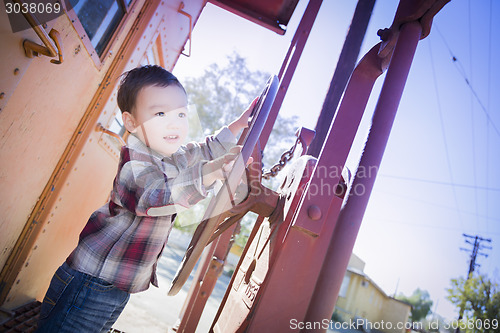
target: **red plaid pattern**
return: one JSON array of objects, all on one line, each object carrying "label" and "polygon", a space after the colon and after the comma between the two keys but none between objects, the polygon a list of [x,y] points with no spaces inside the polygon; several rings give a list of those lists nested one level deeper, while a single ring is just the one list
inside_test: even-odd
[{"label": "red plaid pattern", "polygon": [[225,126],[215,136],[207,137],[205,143],[189,143],[170,157],[164,157],[148,148],[138,139],[131,135],[127,146],[122,148],[119,166],[111,194],[110,201],[92,214],[80,235],[79,242],[77,246],[67,259],[67,263],[74,269],[108,281],[120,289],[133,293],[148,289],[150,282],[157,287],[156,265],[166,243],[177,212],[187,209],[206,197],[207,193],[202,183],[201,167],[204,162],[221,156],[234,146],[236,138]]}]

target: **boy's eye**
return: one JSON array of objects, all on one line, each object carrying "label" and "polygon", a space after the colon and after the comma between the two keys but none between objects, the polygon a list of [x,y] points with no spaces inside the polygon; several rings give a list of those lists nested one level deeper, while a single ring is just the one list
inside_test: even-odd
[{"label": "boy's eye", "polygon": [[187,116],[186,113],[182,112],[181,112],[178,114],[179,118],[183,118]]},{"label": "boy's eye", "polygon": [[166,114],[163,112],[158,112],[157,111],[156,116],[162,117]]}]

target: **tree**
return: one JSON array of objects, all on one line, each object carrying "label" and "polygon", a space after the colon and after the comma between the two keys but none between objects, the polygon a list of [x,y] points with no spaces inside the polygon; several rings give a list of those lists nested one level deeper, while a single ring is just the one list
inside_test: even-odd
[{"label": "tree", "polygon": [[[498,326],[498,321],[500,318],[500,289],[497,283],[490,280],[485,275],[481,275],[476,277],[472,277],[468,279],[462,277],[451,280],[451,287],[447,289],[448,294],[447,298],[456,305],[459,310],[463,310],[463,314],[465,321],[481,322],[483,327],[473,327],[476,332],[500,332],[500,327]],[[496,325],[490,325],[496,318]],[[468,332],[472,332],[473,330],[466,328]],[[489,325],[485,325],[489,321]]]},{"label": "tree", "polygon": [[417,322],[425,318],[430,312],[433,302],[430,298],[428,291],[417,288],[410,297],[406,297],[405,295],[401,294],[396,298],[410,304],[412,306],[411,315],[411,322]]},{"label": "tree", "polygon": [[[195,105],[201,125],[201,135],[190,133],[193,138],[208,135],[235,119],[251,102],[255,97],[259,96],[266,82],[270,75],[260,71],[252,71],[247,67],[246,59],[234,52],[227,60],[226,65],[213,64],[208,67],[202,76],[184,79],[183,84],[188,94],[189,103]],[[264,165],[268,168],[275,164],[283,152],[291,147],[295,141],[296,117],[287,118],[278,116],[264,153]],[[204,200],[193,208],[179,215],[176,221],[176,225],[186,231],[193,231],[202,217],[209,200]],[[252,224],[255,218],[247,217],[242,222],[241,232],[235,241],[243,246],[249,234]]]},{"label": "tree", "polygon": [[[255,97],[259,96],[270,74],[260,71],[252,71],[247,67],[246,59],[234,52],[227,60],[227,64],[223,67],[215,63],[209,66],[201,77],[186,79],[183,84],[188,94],[190,103],[196,105],[197,112],[205,135],[210,134],[235,119],[250,103]],[[292,145],[295,139],[294,135],[297,128],[296,117],[287,118],[278,116],[274,127],[265,150],[264,163],[269,166],[276,163],[281,153]]]}]

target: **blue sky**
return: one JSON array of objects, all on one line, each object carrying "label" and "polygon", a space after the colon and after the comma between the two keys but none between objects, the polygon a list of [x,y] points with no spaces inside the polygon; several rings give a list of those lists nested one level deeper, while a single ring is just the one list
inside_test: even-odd
[{"label": "blue sky", "polygon": [[[495,56],[500,54],[500,2],[493,0],[452,0],[435,18],[430,36],[420,42],[413,63],[375,186],[353,251],[366,262],[365,272],[390,296],[396,291],[409,295],[417,288],[428,290],[438,313],[451,318],[455,318],[455,309],[445,298],[450,279],[467,274],[469,256],[461,247],[470,248],[461,233],[490,238],[492,250],[483,250],[489,257],[479,256],[476,262],[481,265],[477,270],[500,282],[500,174],[497,169],[500,162],[500,65]],[[277,74],[307,2],[301,0],[283,37],[209,4],[202,14],[193,32],[191,58],[181,57],[173,72],[180,78],[201,75],[209,64],[222,61],[234,51],[247,58],[249,68]],[[299,126],[314,128],[354,11],[356,1],[327,0],[323,3],[280,113],[299,116]],[[361,56],[379,41],[376,31],[391,25],[398,2],[394,0],[377,0],[362,48]],[[348,161],[348,167],[355,170],[383,78],[376,85]]]}]

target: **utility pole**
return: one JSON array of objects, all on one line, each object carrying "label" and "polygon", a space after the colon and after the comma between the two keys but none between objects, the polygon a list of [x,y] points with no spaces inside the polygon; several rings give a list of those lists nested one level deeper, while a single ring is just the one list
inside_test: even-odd
[{"label": "utility pole", "polygon": [[[464,233],[463,235],[466,239],[465,238],[466,243],[473,245],[473,249],[471,250],[464,248],[459,248],[462,250],[471,253],[470,256],[469,268],[467,278],[468,281],[472,276],[476,266],[481,266],[475,262],[478,254],[487,257],[488,255],[479,251],[483,249],[492,249],[488,246],[481,245],[481,242],[487,242],[491,243],[491,239],[486,239],[479,236],[474,236],[468,235]],[[463,314],[464,310],[462,306],[459,313],[458,322],[463,318]],[[455,332],[458,333],[460,332],[459,326],[458,324]],[[472,239],[474,241],[472,244]]]},{"label": "utility pole", "polygon": [[[491,249],[491,247],[482,245],[479,243],[482,241],[491,242],[491,239],[487,239],[477,236],[473,236],[465,234],[462,235],[467,238],[465,239],[466,243],[473,245],[473,248],[471,252],[470,259],[468,274],[467,279],[471,278],[476,266],[481,266],[478,264],[476,264],[476,258],[478,254],[487,257],[488,255],[479,251],[479,250],[486,249]],[[469,252],[470,250],[463,248],[460,249],[467,252]],[[474,243],[472,243],[471,239],[474,239]]]}]

